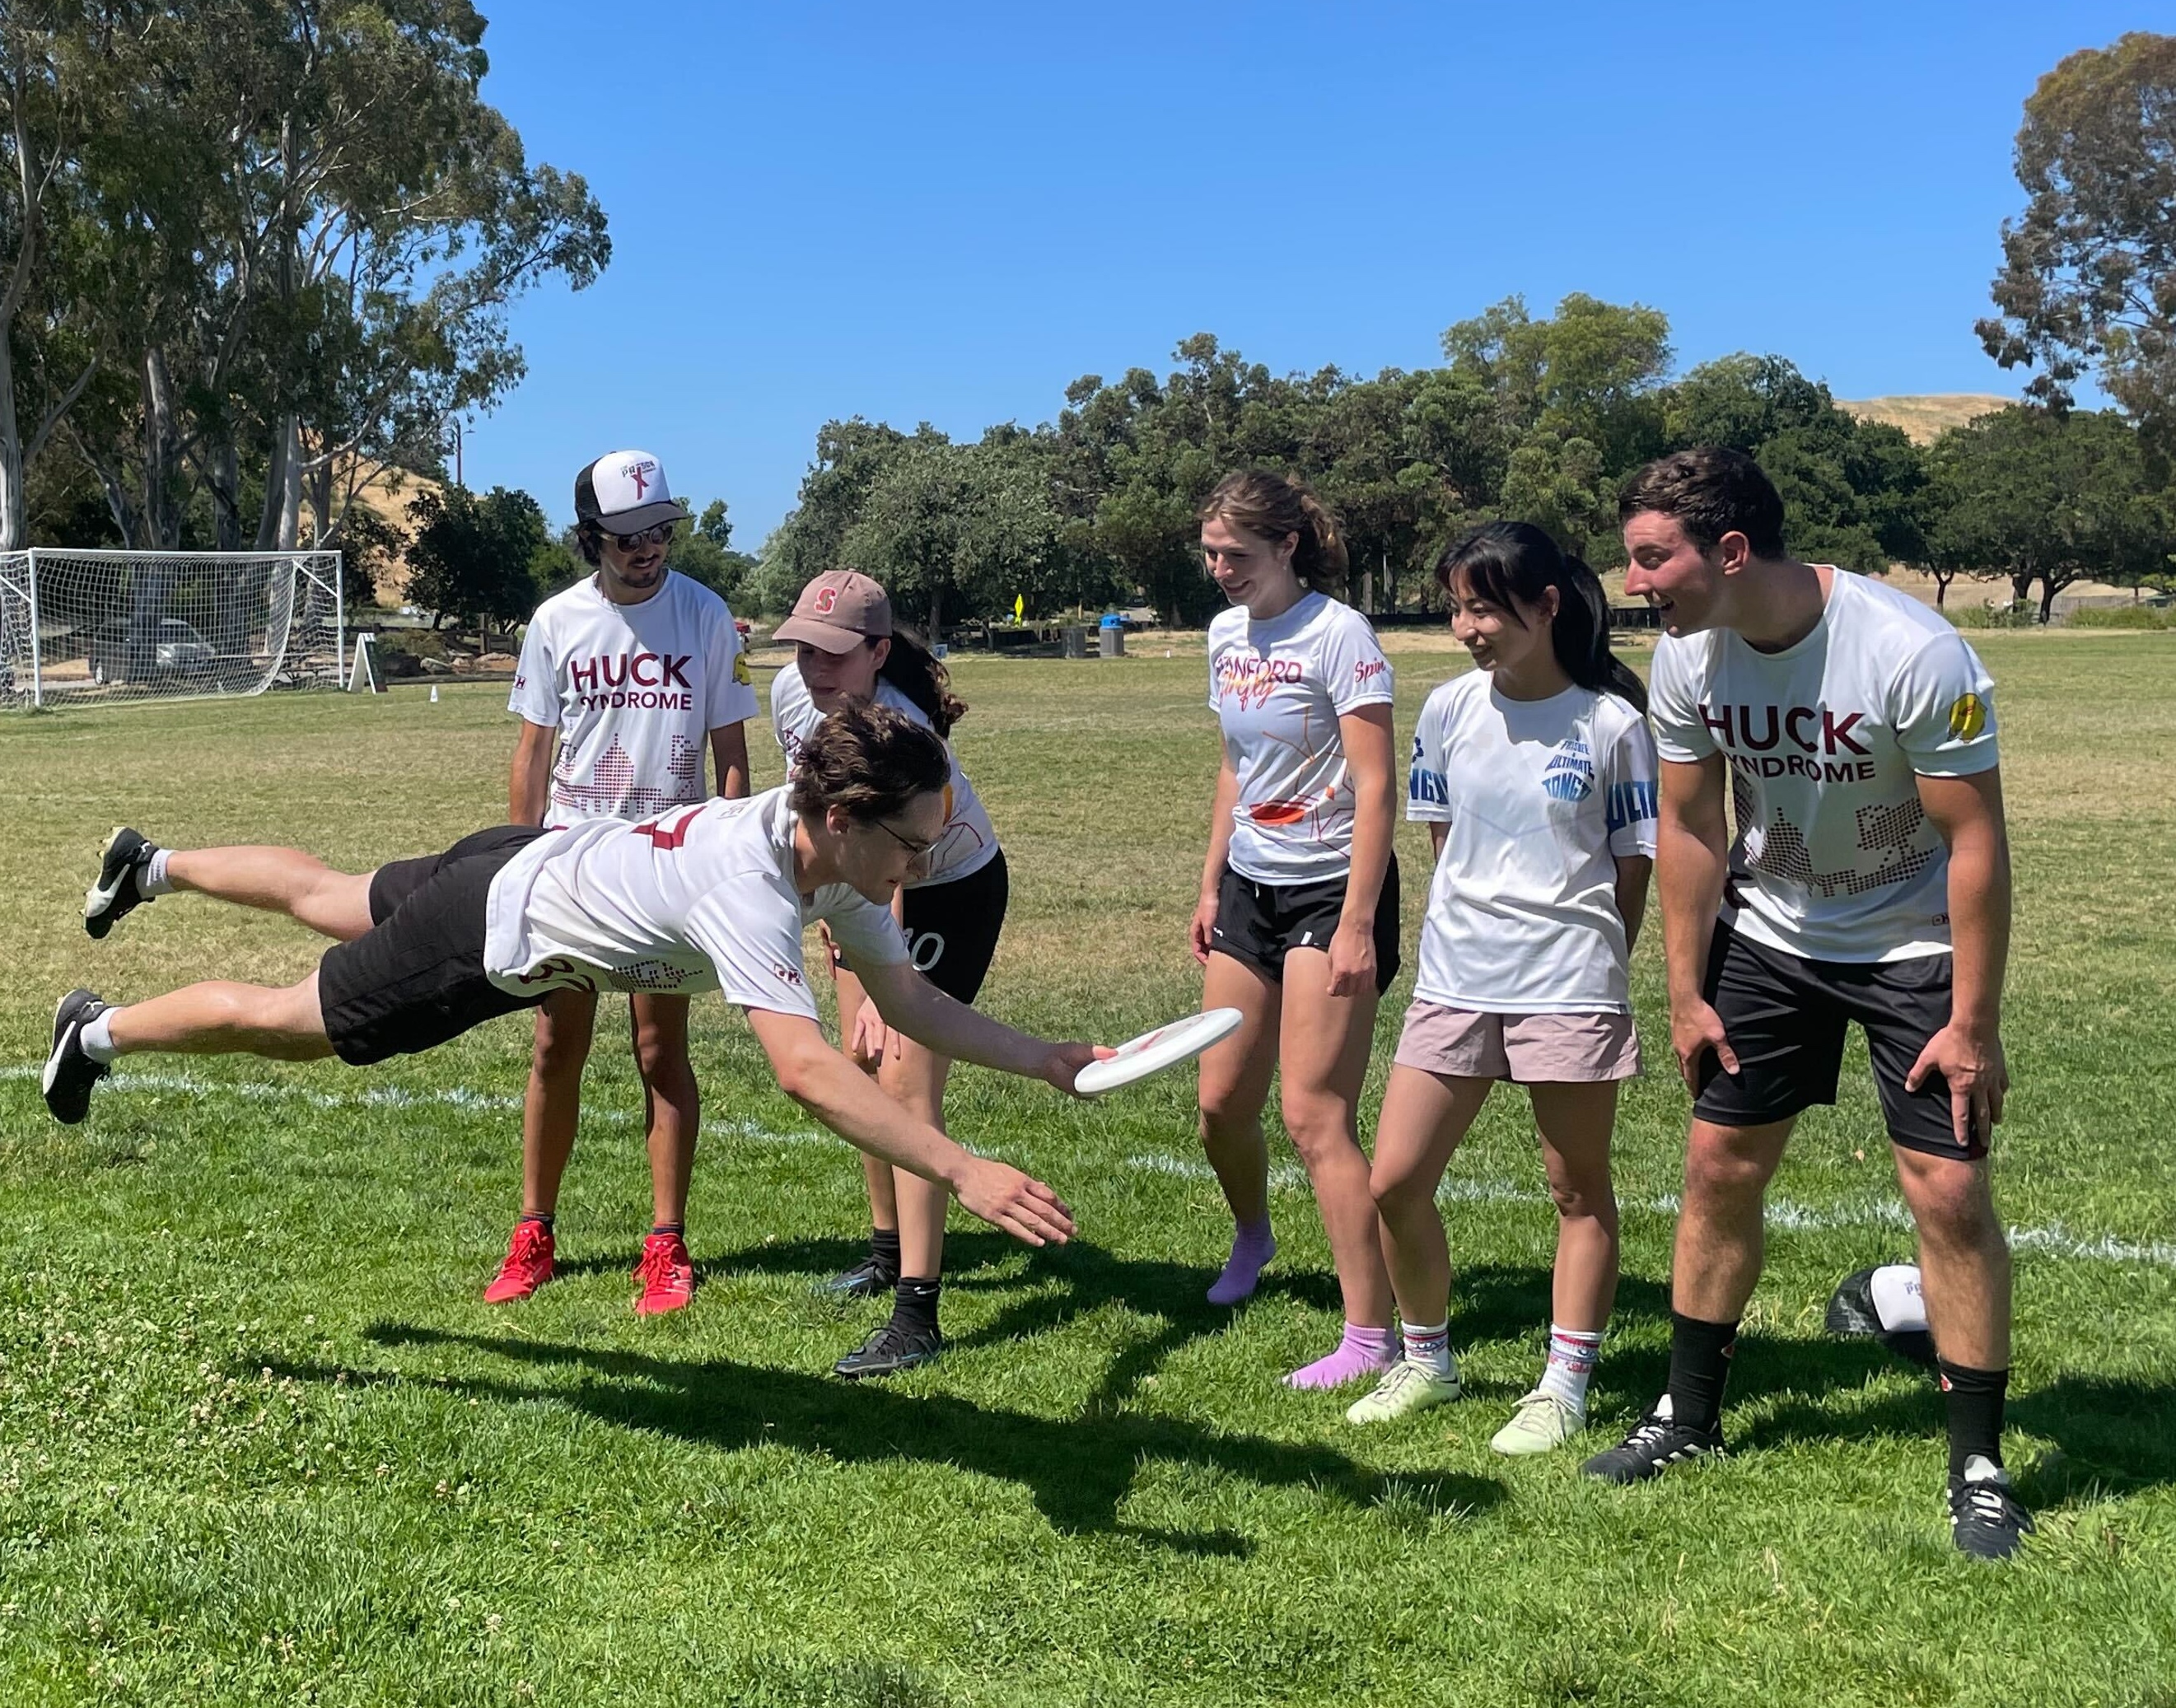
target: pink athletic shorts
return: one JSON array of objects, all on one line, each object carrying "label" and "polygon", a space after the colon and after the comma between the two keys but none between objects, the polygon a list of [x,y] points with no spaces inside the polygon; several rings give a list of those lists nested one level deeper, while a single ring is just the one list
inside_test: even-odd
[{"label": "pink athletic shorts", "polygon": [[1631,1014],[1603,1012],[1493,1014],[1460,1009],[1423,1000],[1409,1006],[1395,1058],[1396,1063],[1437,1074],[1524,1083],[1614,1081],[1633,1077],[1640,1072],[1640,1057],[1635,1021]]}]

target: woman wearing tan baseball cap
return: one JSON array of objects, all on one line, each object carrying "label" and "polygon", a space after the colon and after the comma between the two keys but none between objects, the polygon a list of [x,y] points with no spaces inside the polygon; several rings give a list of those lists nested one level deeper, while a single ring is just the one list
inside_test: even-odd
[{"label": "woman wearing tan baseball cap", "polygon": [[[872,701],[902,712],[945,737],[967,707],[950,693],[945,669],[916,638],[895,626],[885,588],[856,571],[832,571],[809,583],[775,638],[796,645],[797,658],[773,680],[772,723],[792,775],[802,745],[829,714],[853,701]],[[950,997],[971,1004],[991,964],[1007,909],[1008,866],[989,819],[954,754],[945,832],[893,899],[917,970]],[[946,1200],[917,1177],[877,1161],[864,1168],[873,1219],[870,1257],[825,1286],[851,1298],[894,1293],[893,1316],[834,1368],[847,1379],[891,1374],[933,1358],[944,1345],[938,1321]],[[942,1130],[944,1094],[950,1062],[884,1025],[848,966],[833,958],[845,1043],[895,1101]]]}]

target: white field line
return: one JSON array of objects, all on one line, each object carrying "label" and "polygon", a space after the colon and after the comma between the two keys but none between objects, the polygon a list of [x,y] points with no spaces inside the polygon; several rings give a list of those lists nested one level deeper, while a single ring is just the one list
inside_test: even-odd
[{"label": "white field line", "polygon": [[[350,1094],[331,1093],[270,1080],[215,1081],[182,1073],[122,1070],[106,1081],[106,1092],[166,1092],[204,1098],[228,1096],[257,1101],[295,1101],[318,1109],[449,1107],[479,1112],[514,1113],[522,1107],[520,1097],[490,1095],[458,1085],[425,1092],[383,1085]],[[2059,1223],[2043,1227],[2011,1227],[2008,1231],[2012,1248],[2095,1262],[2135,1263],[2176,1269],[2176,1242],[2135,1242],[2106,1234],[2076,1235]],[[1871,1227],[1909,1231],[1912,1225],[1902,1205],[1890,1199],[1821,1208],[1771,1197],[1765,1208],[1769,1227],[1786,1232],[1821,1232]],[[1547,1194],[1502,1180],[1450,1175],[1437,1189],[1439,1202],[1543,1205]],[[705,1131],[756,1144],[835,1146],[844,1142],[814,1131],[781,1132],[747,1121],[705,1120]],[[1214,1179],[1206,1162],[1161,1153],[1142,1153],[1127,1158],[1128,1168],[1188,1179]],[[1273,1166],[1269,1180],[1272,1191],[1295,1195],[1310,1189],[1303,1169],[1289,1163]],[[1680,1206],[1675,1194],[1621,1202],[1621,1208],[1673,1217]],[[37,1080],[43,1070],[41,1064],[0,1068],[0,1082]],[[590,1112],[587,1118],[620,1125],[634,1120],[631,1111],[612,1109]]]},{"label": "white field line", "polygon": [[[2110,1235],[2080,1236],[2057,1224],[2043,1227],[2011,1227],[2008,1232],[2013,1251],[2042,1253],[2086,1261],[2142,1264],[2176,1269],[2176,1242],[2133,1242]],[[1792,1232],[1820,1232],[1875,1227],[1909,1232],[1913,1225],[1902,1204],[1890,1199],[1820,1208],[1772,1196],[1766,1203],[1766,1221],[1771,1229]],[[1546,1205],[1547,1194],[1499,1180],[1451,1175],[1443,1181],[1435,1195],[1441,1203]],[[1214,1179],[1214,1172],[1205,1163],[1167,1155],[1145,1154],[1127,1158],[1128,1167],[1189,1179]],[[1681,1206],[1677,1194],[1664,1194],[1642,1200],[1620,1200],[1620,1208],[1673,1218]],[[1270,1172],[1271,1190],[1295,1194],[1308,1189],[1303,1171],[1287,1164]]]}]

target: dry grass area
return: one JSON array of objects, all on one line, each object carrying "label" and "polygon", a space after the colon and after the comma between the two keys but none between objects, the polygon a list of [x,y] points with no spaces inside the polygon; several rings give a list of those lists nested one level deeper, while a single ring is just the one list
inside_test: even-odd
[{"label": "dry grass area", "polygon": [[1917,443],[1928,443],[1950,427],[1964,425],[1977,416],[2014,405],[2018,400],[1994,394],[1956,394],[1886,396],[1862,400],[1836,400],[1836,406],[1861,418],[1898,426]]}]

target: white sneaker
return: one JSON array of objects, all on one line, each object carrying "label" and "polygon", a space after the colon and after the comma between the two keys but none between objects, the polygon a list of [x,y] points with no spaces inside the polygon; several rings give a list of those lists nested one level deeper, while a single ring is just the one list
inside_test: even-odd
[{"label": "white sneaker", "polygon": [[1360,1424],[1392,1421],[1460,1398],[1463,1389],[1456,1373],[1442,1378],[1401,1357],[1384,1373],[1375,1389],[1348,1407],[1345,1415],[1348,1422]]},{"label": "white sneaker", "polygon": [[1585,1428],[1585,1414],[1554,1395],[1537,1390],[1525,1396],[1511,1419],[1493,1438],[1490,1445],[1495,1452],[1508,1456],[1524,1456],[1547,1453],[1564,1444]]}]

